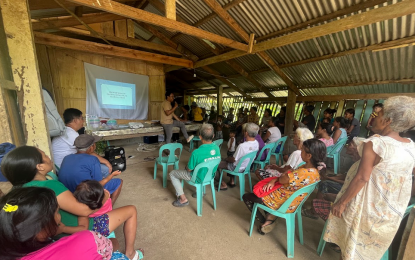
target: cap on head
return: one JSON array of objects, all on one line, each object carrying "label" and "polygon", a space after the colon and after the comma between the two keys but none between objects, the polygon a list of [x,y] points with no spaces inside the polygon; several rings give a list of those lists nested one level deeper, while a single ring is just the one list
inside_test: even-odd
[{"label": "cap on head", "polygon": [[77,137],[74,142],[74,146],[79,149],[83,149],[87,148],[91,146],[102,139],[102,137],[89,135],[87,134],[82,134]]}]

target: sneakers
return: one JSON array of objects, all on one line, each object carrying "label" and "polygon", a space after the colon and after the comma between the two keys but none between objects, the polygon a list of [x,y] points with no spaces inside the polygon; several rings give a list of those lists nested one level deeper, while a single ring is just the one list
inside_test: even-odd
[{"label": "sneakers", "polygon": [[194,135],[192,135],[188,137],[187,142],[188,144],[194,137]]}]

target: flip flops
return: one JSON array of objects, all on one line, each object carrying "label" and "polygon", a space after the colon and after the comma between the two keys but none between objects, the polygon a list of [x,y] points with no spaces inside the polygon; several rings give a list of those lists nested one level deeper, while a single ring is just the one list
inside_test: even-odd
[{"label": "flip flops", "polygon": [[264,235],[272,231],[274,228],[276,224],[277,218],[276,219],[272,221],[270,220],[265,220],[267,221],[271,221],[271,223],[265,226],[259,225],[258,228],[258,232],[262,235]]},{"label": "flip flops", "polygon": [[139,260],[144,258],[144,255],[142,249],[138,249],[138,251],[137,249],[135,255],[132,260]]},{"label": "flip flops", "polygon": [[189,205],[189,201],[185,202],[186,203],[182,203],[181,204],[180,199],[178,199],[172,203],[173,206],[178,207],[184,207]]},{"label": "flip flops", "polygon": [[233,188],[237,185],[235,184],[231,184],[229,181],[227,184],[228,187]]}]

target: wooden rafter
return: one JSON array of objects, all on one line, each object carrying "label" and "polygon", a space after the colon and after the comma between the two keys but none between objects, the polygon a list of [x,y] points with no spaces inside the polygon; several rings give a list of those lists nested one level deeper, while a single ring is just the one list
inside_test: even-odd
[{"label": "wooden rafter", "polygon": [[222,77],[218,72],[211,68],[206,66],[201,68],[203,69],[209,73],[213,76],[221,81],[225,84],[229,86],[229,87],[233,89],[237,92],[239,92],[242,96],[247,97],[248,95],[242,90],[238,88],[235,84],[228,80]]},{"label": "wooden rafter", "polygon": [[[130,46],[142,48],[166,53],[176,55],[182,55],[181,53],[169,46],[164,45],[150,42],[142,40],[131,38],[123,39],[123,38],[107,35],[103,35],[108,41],[124,44]],[[80,29],[70,27],[60,28],[61,31],[66,32],[73,33],[79,35],[92,37],[99,38],[92,34],[88,31]]]},{"label": "wooden rafter", "polygon": [[[52,9],[55,9],[60,8],[54,1],[46,0],[29,0],[29,6],[30,10]],[[68,1],[62,1],[65,6],[70,7],[76,7],[80,5],[78,4],[72,3]],[[128,2],[132,0],[116,0],[114,1],[121,2]]]},{"label": "wooden rafter", "polygon": [[[404,16],[415,13],[415,0],[405,0],[401,2],[387,6],[375,9],[338,20],[325,24],[317,26],[296,32],[254,45],[254,53],[288,45],[294,43],[300,42],[314,38],[347,30],[382,21]],[[196,62],[194,67],[201,67],[239,57],[246,55],[247,53],[239,50],[235,50],[221,55]]]},{"label": "wooden rafter", "polygon": [[165,12],[166,18],[174,20],[176,20],[176,0],[166,0],[165,3]]},{"label": "wooden rafter", "polygon": [[[71,16],[66,17],[50,18],[40,19],[42,20],[32,22],[32,30],[42,30],[58,28],[65,27],[69,27],[81,25],[83,24],[75,18]],[[107,13],[100,13],[96,14],[91,14],[83,15],[80,19],[87,24],[98,23],[110,21],[119,20],[125,19],[125,17],[113,14]]]},{"label": "wooden rafter", "polygon": [[164,17],[129,6],[116,2],[110,1],[88,0],[68,0],[71,2],[108,12],[120,15],[125,17],[163,27],[167,29],[175,30],[190,35],[200,38],[206,39],[210,41],[218,43],[236,49],[246,51],[248,50],[248,45],[233,40],[189,25],[184,23],[172,20]]},{"label": "wooden rafter", "polygon": [[114,46],[86,41],[65,37],[44,33],[38,32],[34,33],[36,43],[41,44],[63,48],[105,55],[130,59],[141,60],[158,63],[176,65],[182,66],[186,67],[191,68],[193,63],[189,60],[178,58],[162,55],[135,50]]},{"label": "wooden rafter", "polygon": [[[247,43],[252,40],[249,34],[234,20],[232,16],[229,15],[227,11],[223,9],[221,5],[215,0],[203,0],[217,15]],[[296,95],[301,95],[294,83],[292,81],[278,66],[272,59],[269,55],[264,52],[259,52],[258,54],[267,66],[268,66],[278,74],[287,85],[289,89],[291,89]],[[245,76],[247,73],[245,70],[241,75],[248,78],[251,83],[256,82],[255,86],[259,86],[262,91],[266,93],[266,95],[272,97],[272,94],[258,83],[247,75]]]}]

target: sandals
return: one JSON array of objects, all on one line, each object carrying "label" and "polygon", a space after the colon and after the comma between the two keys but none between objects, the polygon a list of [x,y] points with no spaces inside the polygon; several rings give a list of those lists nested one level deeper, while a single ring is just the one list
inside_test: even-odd
[{"label": "sandals", "polygon": [[178,199],[172,203],[173,206],[178,207],[184,207],[189,205],[189,201],[185,202],[186,203],[182,203],[181,204],[180,199]]},{"label": "sandals", "polygon": [[301,215],[312,219],[317,220],[318,218],[318,217],[310,213],[310,210],[306,209],[302,209],[301,211]]},{"label": "sandals", "polygon": [[237,185],[235,184],[231,184],[229,181],[227,184],[228,187],[233,188]]},{"label": "sandals", "polygon": [[145,252],[141,249],[140,249],[136,250],[136,251],[135,255],[132,260],[139,260],[144,258],[144,254],[142,253]]},{"label": "sandals", "polygon": [[329,243],[330,248],[332,249],[337,253],[341,253],[341,251],[340,247],[333,243]]},{"label": "sandals", "polygon": [[258,228],[258,232],[262,235],[264,235],[272,231],[274,228],[276,224],[277,218],[274,220],[267,220],[264,222],[268,221],[272,222],[271,223],[265,226],[259,225]]}]

